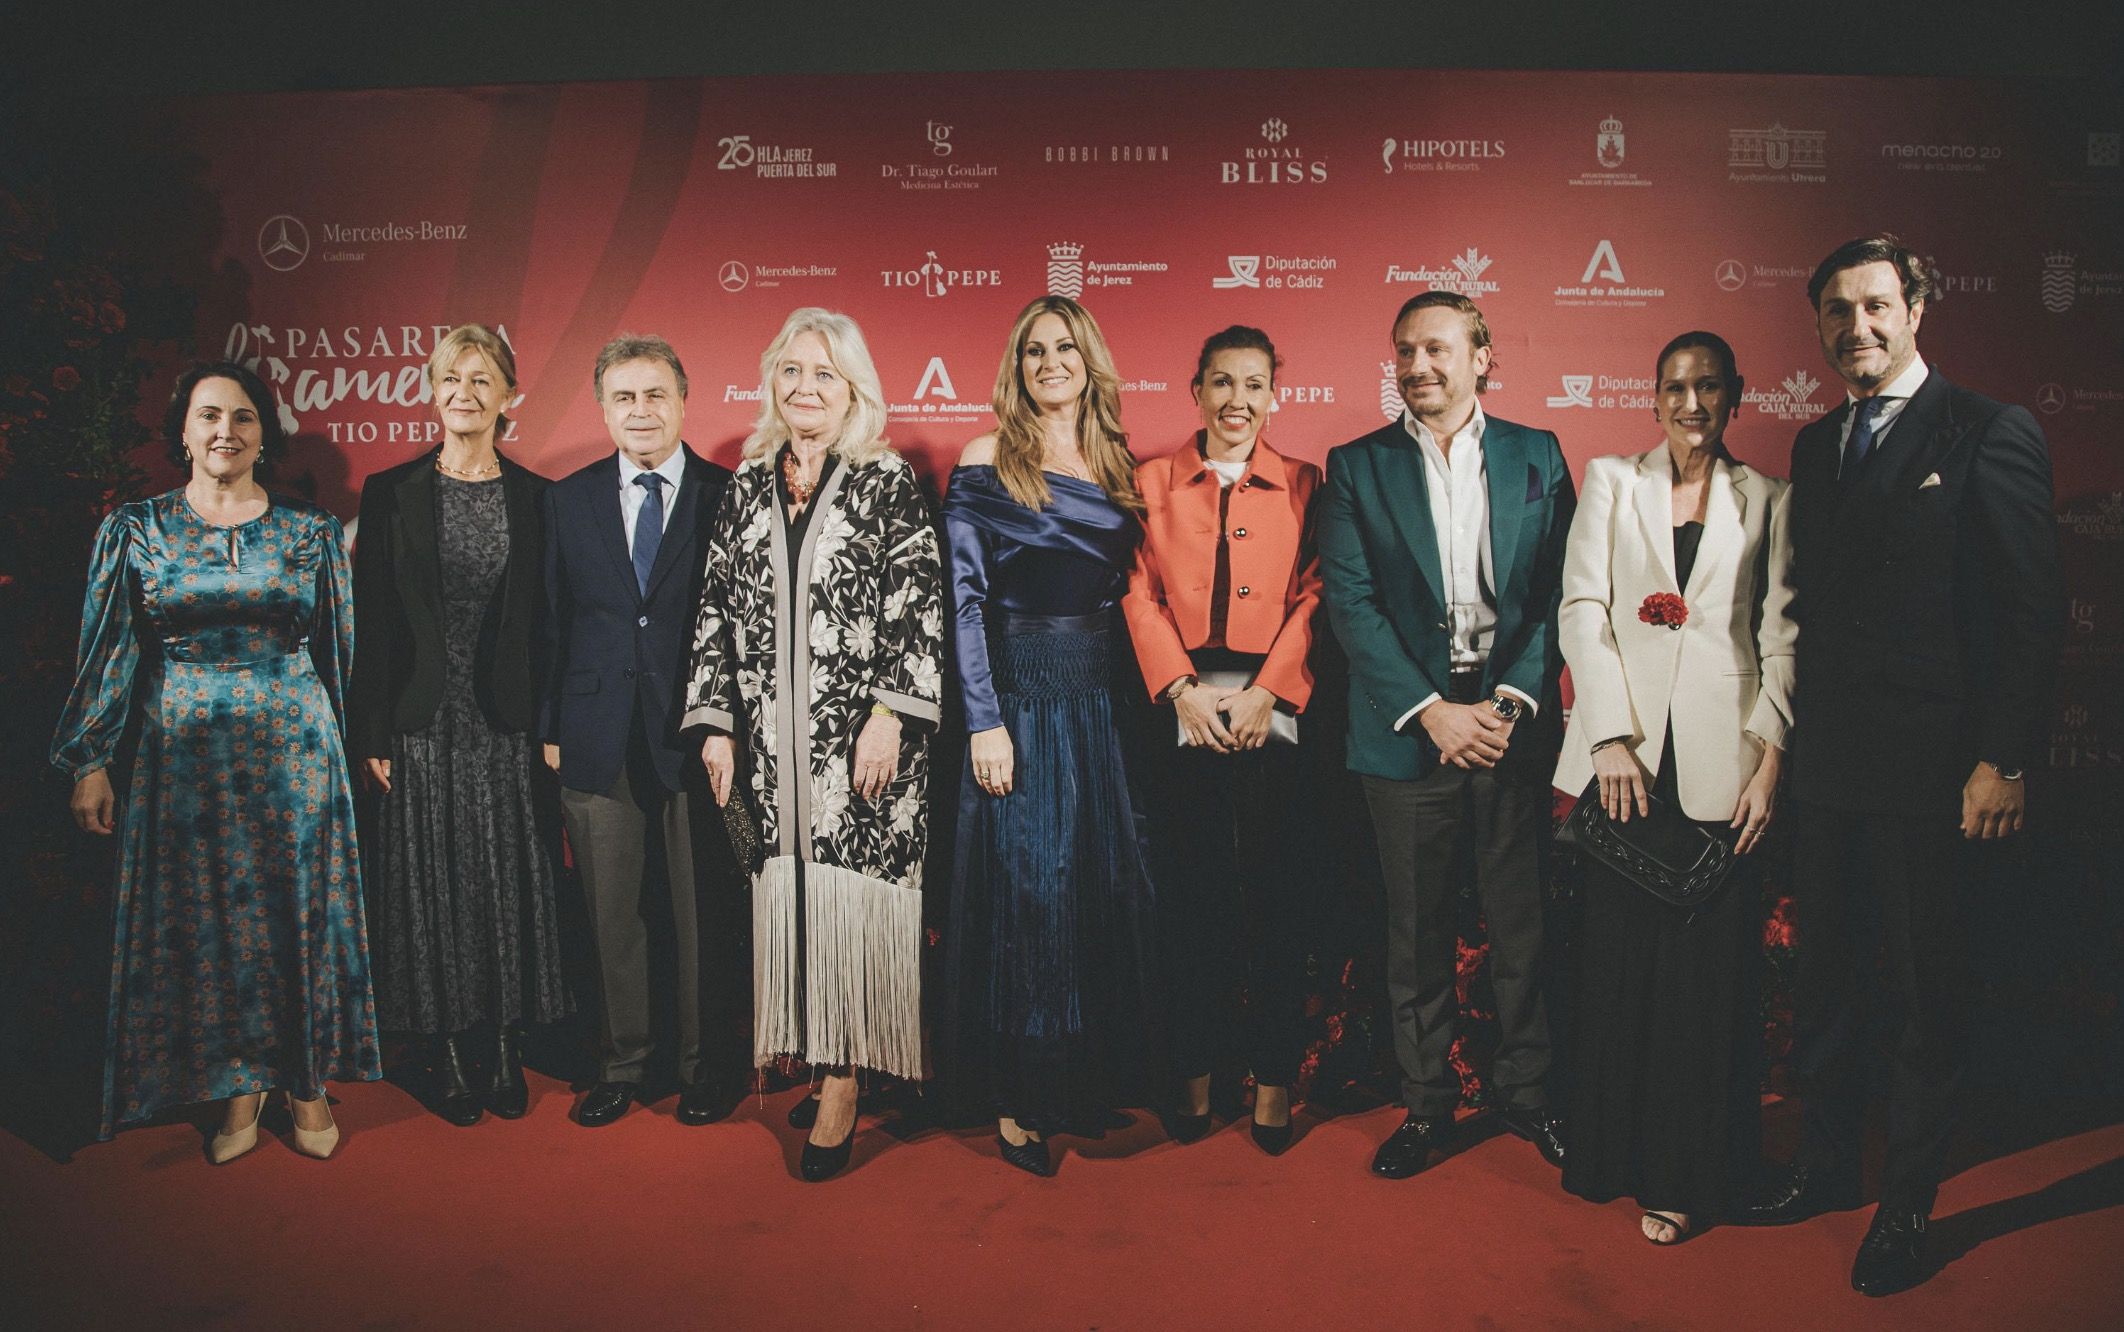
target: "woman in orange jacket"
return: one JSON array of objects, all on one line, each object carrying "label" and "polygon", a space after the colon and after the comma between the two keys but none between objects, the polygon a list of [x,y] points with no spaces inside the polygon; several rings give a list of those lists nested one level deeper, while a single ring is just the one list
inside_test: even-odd
[{"label": "woman in orange jacket", "polygon": [[[1175,711],[1173,769],[1162,787],[1156,831],[1166,850],[1160,884],[1161,931],[1173,988],[1173,1051],[1183,1087],[1173,1133],[1189,1142],[1209,1131],[1210,1070],[1225,1054],[1244,1054],[1257,1084],[1252,1133],[1262,1149],[1277,1155],[1291,1142],[1289,1089],[1303,1054],[1303,907],[1297,723],[1313,688],[1308,661],[1321,586],[1308,511],[1322,476],[1318,467],[1280,455],[1260,437],[1273,406],[1277,358],[1271,339],[1258,329],[1234,325],[1205,341],[1191,386],[1205,426],[1178,452],[1139,466],[1135,477],[1146,506],[1145,533],[1123,605],[1146,688]],[[1243,1018],[1229,1009],[1241,986],[1247,998]]]}]

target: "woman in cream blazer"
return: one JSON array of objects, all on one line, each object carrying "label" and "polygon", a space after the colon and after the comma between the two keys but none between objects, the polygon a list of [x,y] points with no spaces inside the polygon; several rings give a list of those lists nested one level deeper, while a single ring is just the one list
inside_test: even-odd
[{"label": "woman in cream blazer", "polygon": [[[1744,386],[1729,346],[1714,334],[1696,332],[1676,337],[1658,357],[1654,412],[1667,439],[1641,456],[1596,458],[1589,466],[1567,548],[1560,636],[1576,693],[1555,784],[1575,794],[1599,778],[1598,797],[1618,820],[1644,815],[1647,791],[1752,852],[1774,815],[1794,679],[1787,482],[1761,475],[1726,454],[1721,440]],[[1635,1196],[1647,1240],[1670,1245],[1746,1186],[1759,1158],[1757,986],[1762,916],[1755,877],[1745,873],[1692,918],[1595,865],[1588,865],[1573,1109],[1564,1186],[1594,1200]]]}]

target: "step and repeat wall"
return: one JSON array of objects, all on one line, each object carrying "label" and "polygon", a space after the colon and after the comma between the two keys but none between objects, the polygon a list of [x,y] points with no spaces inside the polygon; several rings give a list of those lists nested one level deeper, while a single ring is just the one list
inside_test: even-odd
[{"label": "step and repeat wall", "polygon": [[728,464],[760,409],[758,356],[791,308],[822,304],[862,323],[882,374],[894,442],[939,486],[963,442],[982,431],[1011,316],[1046,291],[1077,297],[1101,320],[1124,383],[1124,420],[1142,457],[1176,448],[1197,424],[1188,385],[1202,338],[1234,322],[1267,329],[1285,358],[1270,439],[1310,459],[1398,414],[1387,334],[1400,302],[1430,287],[1460,290],[1483,306],[1497,342],[1488,412],[1557,431],[1572,462],[1653,446],[1652,357],[1673,333],[1706,327],[1733,343],[1749,385],[1728,444],[1747,463],[1783,475],[1794,431],[1842,399],[1817,343],[1804,286],[1815,262],[1843,239],[1890,228],[1936,259],[1944,292],[1923,321],[1920,350],[1954,380],[2032,409],[2050,438],[2071,605],[2071,640],[2053,735],[2052,768],[2097,772],[2124,766],[2124,453],[2124,180],[2118,123],[2043,85],[1888,79],[1650,74],[1192,71],[742,79],[204,99],[167,107],[170,133],[202,157],[221,208],[222,278],[202,296],[199,347],[259,365],[299,441],[292,471],[319,500],[351,518],[362,478],[430,447],[438,436],[421,371],[439,330],[468,319],[501,326],[517,354],[523,394],[507,451],[556,476],[609,449],[590,383],[598,347],[622,329],[668,336],[690,373],[687,438]]}]

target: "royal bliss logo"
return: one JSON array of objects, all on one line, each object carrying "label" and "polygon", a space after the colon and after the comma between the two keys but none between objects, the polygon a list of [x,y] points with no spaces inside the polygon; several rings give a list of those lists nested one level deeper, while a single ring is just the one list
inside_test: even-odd
[{"label": "royal bliss logo", "polygon": [[1500,284],[1484,277],[1495,261],[1491,257],[1483,255],[1476,246],[1470,245],[1461,254],[1453,256],[1446,265],[1431,267],[1407,267],[1389,263],[1383,280],[1387,284],[1420,284],[1428,288],[1455,292],[1473,299],[1494,294],[1500,290]]},{"label": "royal bliss logo", "polygon": [[993,288],[1001,285],[1000,270],[975,268],[957,269],[949,268],[940,262],[934,250],[928,250],[921,266],[910,269],[892,269],[880,270],[881,281],[887,289],[919,289],[926,297],[940,298],[960,289],[971,288]]},{"label": "royal bliss logo", "polygon": [[1225,185],[1294,184],[1319,184],[1327,179],[1328,170],[1326,161],[1289,142],[1291,132],[1289,124],[1272,116],[1259,127],[1259,143],[1246,145],[1235,159],[1229,158],[1219,163],[1219,181]]},{"label": "royal bliss logo", "polygon": [[1772,183],[1826,183],[1826,130],[1790,130],[1778,122],[1764,129],[1729,129],[1729,181]]},{"label": "royal bliss logo", "polygon": [[818,160],[815,148],[758,143],[748,134],[723,136],[717,139],[717,171],[745,172],[762,179],[828,178],[837,176],[837,166],[834,162]]},{"label": "royal bliss logo", "polygon": [[984,182],[999,175],[999,169],[992,165],[966,161],[955,156],[957,148],[952,125],[932,120],[925,123],[921,139],[921,158],[903,165],[881,164],[881,179],[896,182],[901,190],[926,191],[963,191],[980,189]]},{"label": "royal bliss logo", "polygon": [[1741,402],[1770,419],[1782,423],[1800,423],[1812,421],[1821,414],[1822,407],[1813,401],[1814,394],[1820,389],[1823,381],[1802,368],[1789,375],[1775,388],[1766,389],[1751,385],[1743,391]]},{"label": "royal bliss logo", "polygon": [[1480,172],[1486,163],[1502,159],[1506,156],[1505,141],[1497,139],[1402,138],[1388,137],[1382,141],[1381,156],[1384,173],[1390,175],[1397,172],[1416,173]]},{"label": "royal bliss logo", "polygon": [[1212,278],[1212,288],[1218,290],[1258,289],[1267,290],[1311,291],[1324,289],[1327,275],[1337,268],[1337,261],[1329,256],[1291,256],[1268,254],[1227,255],[1227,273]]},{"label": "royal bliss logo", "polygon": [[1109,288],[1133,286],[1141,275],[1167,273],[1168,264],[1155,261],[1103,261],[1085,258],[1084,246],[1076,242],[1058,242],[1048,246],[1047,278],[1049,294],[1079,299],[1087,288]]},{"label": "royal bliss logo", "polygon": [[1623,169],[1627,156],[1627,138],[1622,120],[1610,116],[1597,124],[1593,142],[1593,158],[1599,169],[1585,171],[1566,179],[1568,185],[1583,187],[1649,187],[1652,183],[1651,178]]},{"label": "royal bliss logo", "polygon": [[1598,242],[1576,285],[1559,285],[1554,292],[1554,303],[1559,306],[1573,307],[1641,308],[1666,295],[1664,288],[1632,284],[1627,277],[1614,245],[1608,238]]},{"label": "royal bliss logo", "polygon": [[[238,322],[232,325],[224,341],[223,358],[252,368],[274,391],[282,428],[288,433],[323,433],[333,443],[433,443],[441,439],[441,424],[425,408],[434,397],[425,372],[433,346],[449,333],[452,325],[346,325],[339,327],[286,327]],[[409,410],[405,418],[386,421],[317,420],[355,402]],[[495,325],[495,333],[514,348],[505,325]],[[511,411],[524,400],[519,393],[505,408]],[[514,422],[503,439],[514,439]]]}]

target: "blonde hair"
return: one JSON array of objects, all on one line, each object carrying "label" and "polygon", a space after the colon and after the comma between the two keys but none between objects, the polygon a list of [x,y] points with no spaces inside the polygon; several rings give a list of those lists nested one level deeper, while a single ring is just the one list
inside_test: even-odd
[{"label": "blonde hair", "polygon": [[1040,411],[1022,382],[1022,353],[1034,321],[1051,313],[1063,321],[1085,365],[1087,385],[1080,401],[1076,423],[1077,440],[1091,477],[1117,506],[1140,515],[1145,508],[1134,481],[1135,461],[1128,448],[1128,437],[1121,428],[1118,379],[1106,341],[1092,315],[1073,299],[1049,294],[1030,302],[1015,320],[996,382],[993,405],[997,421],[995,463],[998,479],[1017,502],[1036,510],[1049,505],[1053,495],[1042,469],[1044,450]]},{"label": "blonde hair", "polygon": [[[507,341],[492,329],[480,323],[466,323],[453,328],[438,341],[426,367],[426,378],[431,394],[441,378],[467,350],[478,350],[502,376],[513,397],[518,384],[514,354]],[[497,414],[494,438],[499,442],[507,433],[510,423],[506,414]]]},{"label": "blonde hair", "polygon": [[793,341],[804,333],[815,333],[824,341],[829,361],[851,387],[850,404],[832,451],[851,464],[867,463],[890,450],[884,432],[888,416],[881,383],[859,326],[851,317],[814,306],[795,309],[761,356],[761,410],[742,450],[746,460],[770,459],[792,435],[777,409],[774,387],[775,372]]}]

